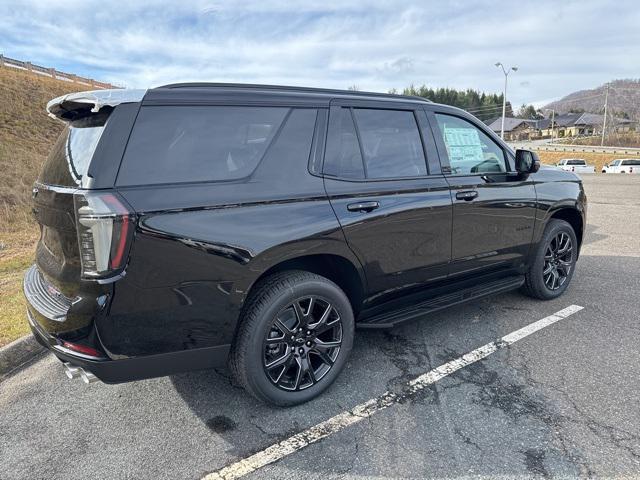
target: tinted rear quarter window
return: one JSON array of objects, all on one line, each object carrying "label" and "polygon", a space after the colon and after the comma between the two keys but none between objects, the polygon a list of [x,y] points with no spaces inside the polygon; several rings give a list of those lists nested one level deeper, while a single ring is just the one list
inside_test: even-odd
[{"label": "tinted rear quarter window", "polygon": [[117,184],[123,186],[132,185],[193,182],[198,181],[223,181],[239,179],[250,175],[255,169],[288,112],[287,108],[269,107],[214,106],[146,106],[141,108],[130,138],[117,179]]},{"label": "tinted rear quarter window", "polygon": [[365,162],[366,178],[393,178],[422,176],[427,174],[426,162],[418,128],[413,112],[409,111],[393,110],[353,109],[360,136]]},{"label": "tinted rear quarter window", "polygon": [[111,111],[111,108],[103,108],[99,113],[87,116],[69,123],[54,145],[41,171],[38,181],[43,184],[74,187],[82,185],[82,181],[87,172]]},{"label": "tinted rear quarter window", "polygon": [[341,108],[337,111],[338,119],[330,119],[329,135],[325,157],[324,170],[325,174],[342,178],[355,179],[364,179],[364,167],[355,127],[350,108]]}]

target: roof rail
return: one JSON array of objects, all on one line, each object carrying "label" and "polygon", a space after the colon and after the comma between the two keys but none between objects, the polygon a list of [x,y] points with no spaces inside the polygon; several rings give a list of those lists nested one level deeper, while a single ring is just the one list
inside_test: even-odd
[{"label": "roof rail", "polygon": [[386,93],[350,90],[332,89],[312,87],[272,85],[253,84],[231,83],[201,82],[196,82],[190,83],[178,83],[163,85],[156,88],[166,88],[170,89],[185,88],[234,88],[251,89],[272,90],[301,92],[335,94],[357,96],[373,96],[396,97],[404,99],[409,99],[429,103],[433,103],[424,97],[402,95]]}]

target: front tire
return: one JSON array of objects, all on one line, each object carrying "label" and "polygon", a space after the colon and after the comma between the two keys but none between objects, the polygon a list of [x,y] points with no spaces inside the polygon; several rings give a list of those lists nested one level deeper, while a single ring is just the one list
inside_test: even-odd
[{"label": "front tire", "polygon": [[339,375],[352,348],[354,333],[354,320],[351,305],[346,295],[336,284],[321,276],[305,271],[286,271],[269,276],[257,285],[248,299],[230,355],[230,368],[236,381],[257,399],[280,406],[291,406],[311,400],[325,390]]},{"label": "front tire", "polygon": [[574,273],[578,250],[577,238],[571,225],[563,220],[551,219],[546,227],[531,266],[525,276],[525,283],[522,291],[529,296],[544,300],[550,300],[558,297],[564,293],[568,286]]}]

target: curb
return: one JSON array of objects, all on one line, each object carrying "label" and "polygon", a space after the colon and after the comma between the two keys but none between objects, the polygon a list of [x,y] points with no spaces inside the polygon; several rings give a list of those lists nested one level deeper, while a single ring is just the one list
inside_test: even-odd
[{"label": "curb", "polygon": [[43,346],[39,344],[33,335],[29,334],[16,340],[9,344],[0,348],[0,379],[5,377],[15,370],[46,350]]}]

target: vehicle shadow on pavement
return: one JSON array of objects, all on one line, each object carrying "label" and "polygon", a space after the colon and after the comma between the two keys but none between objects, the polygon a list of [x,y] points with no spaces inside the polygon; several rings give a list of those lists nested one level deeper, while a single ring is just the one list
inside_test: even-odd
[{"label": "vehicle shadow on pavement", "polygon": [[587,224],[585,232],[583,238],[583,246],[598,242],[606,239],[611,236],[601,233],[597,232],[601,231],[599,225]]},{"label": "vehicle shadow on pavement", "polygon": [[[563,371],[583,358],[589,342],[606,342],[603,338],[593,336],[583,314],[570,322],[558,325],[544,355],[538,350],[550,341],[531,340],[499,352],[444,379],[422,393],[363,422],[287,458],[271,469],[285,469],[284,474],[295,475],[351,472],[358,475],[405,476],[446,476],[467,475],[469,471],[482,475],[505,475],[509,477],[566,475],[573,477],[593,473],[592,464],[598,465],[601,448],[636,427],[618,424],[617,417],[594,417],[599,408],[588,395],[576,401],[570,398],[592,382],[590,375],[565,380]],[[227,448],[226,453],[239,460],[389,390],[399,390],[409,380],[468,351],[574,303],[584,306],[597,326],[613,307],[598,301],[595,290],[640,267],[640,259],[632,257],[609,257],[582,255],[573,282],[565,296],[549,302],[538,302],[515,292],[462,305],[388,331],[358,330],[352,356],[337,381],[320,398],[293,408],[277,408],[259,402],[234,385],[227,370],[194,372],[171,377],[171,383],[189,408]],[[626,459],[627,446],[622,444],[616,467],[608,472],[639,473]],[[308,460],[319,450],[332,461],[330,466]],[[620,379],[612,378],[610,388],[618,392]],[[627,300],[612,298],[619,306]],[[603,356],[589,368],[592,373]],[[270,470],[263,472],[266,478],[275,474]]]},{"label": "vehicle shadow on pavement", "polygon": [[[227,453],[237,458],[243,458],[389,390],[399,391],[407,381],[470,350],[509,332],[515,326],[503,323],[502,318],[518,315],[521,319],[516,326],[523,326],[544,316],[536,307],[536,303],[516,292],[502,295],[499,300],[487,299],[450,309],[387,331],[358,330],[353,352],[342,374],[324,394],[309,403],[287,409],[270,406],[255,400],[233,382],[227,370],[194,372],[170,377],[174,387],[195,415],[208,427],[212,434],[221,437],[228,447]],[[420,456],[423,463],[428,455],[435,464],[446,465],[451,461],[444,458],[454,449],[468,449],[469,458],[459,460],[464,468],[457,473],[466,473],[466,463],[478,465],[476,470],[496,473],[495,466],[482,469],[482,452],[477,449],[483,439],[473,439],[468,425],[444,426],[443,421],[461,407],[477,412],[489,411],[491,415],[505,417],[522,425],[508,435],[515,443],[528,422],[539,423],[550,429],[558,427],[545,421],[552,416],[542,406],[545,402],[531,393],[517,371],[500,364],[505,354],[496,354],[495,358],[444,380],[403,403],[353,429],[354,433],[365,429],[364,438],[359,440],[350,433],[322,441],[328,443],[339,442],[340,454],[332,455],[330,472],[343,472],[352,467],[357,443],[369,441],[371,450],[402,449],[395,456]],[[404,440],[395,439],[393,446],[384,438],[386,427],[375,424],[397,416],[391,423],[403,426],[400,430],[419,431],[419,442],[408,446]],[[520,474],[527,472],[525,460],[535,465],[538,451],[533,445],[527,455],[517,455],[523,462],[499,472],[503,474]],[[328,467],[306,463],[299,470],[323,472]],[[379,465],[373,469],[363,466],[360,474],[378,474]],[[415,466],[417,460],[406,459]],[[553,311],[554,306],[550,305],[545,310]],[[413,476],[415,472],[406,471],[406,475]],[[490,444],[495,438],[488,435]]]}]

